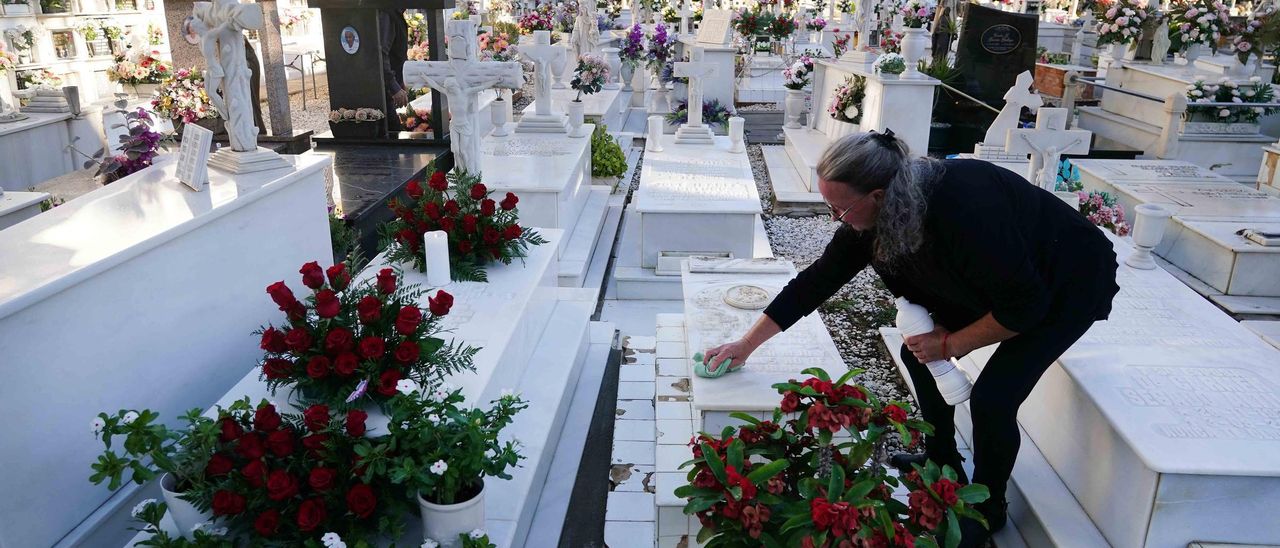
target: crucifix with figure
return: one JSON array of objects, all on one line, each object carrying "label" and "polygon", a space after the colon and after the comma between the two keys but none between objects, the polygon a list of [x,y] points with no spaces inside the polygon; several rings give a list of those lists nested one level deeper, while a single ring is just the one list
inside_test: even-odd
[{"label": "crucifix with figure", "polygon": [[450,115],[450,145],[453,153],[455,169],[478,175],[480,168],[479,102],[478,95],[480,91],[492,88],[518,89],[524,82],[520,64],[516,62],[480,62],[477,57],[477,22],[474,18],[465,20],[451,20],[446,23],[448,61],[408,61],[404,66],[406,84],[415,87],[425,85],[446,94]]},{"label": "crucifix with figure", "polygon": [[1034,184],[1050,192],[1056,191],[1057,169],[1062,154],[1089,154],[1092,131],[1076,129],[1066,130],[1066,120],[1069,113],[1066,108],[1040,108],[1037,112],[1036,128],[1032,129],[1008,129],[1005,152],[1017,154],[1031,154],[1031,160],[1026,178]]},{"label": "crucifix with figure", "polygon": [[704,124],[702,118],[702,108],[703,102],[702,79],[719,76],[719,66],[704,61],[704,47],[692,47],[690,53],[690,61],[674,62],[674,75],[688,78],[688,85],[687,122],[683,124],[676,130],[676,143],[703,144],[713,144],[713,134],[709,126]]},{"label": "crucifix with figure", "polygon": [[567,133],[567,114],[553,112],[551,92],[553,67],[567,55],[566,47],[550,44],[550,31],[534,31],[534,45],[523,45],[519,47],[519,52],[522,57],[535,65],[534,75],[535,83],[535,113],[523,115],[515,131],[522,132]]}]

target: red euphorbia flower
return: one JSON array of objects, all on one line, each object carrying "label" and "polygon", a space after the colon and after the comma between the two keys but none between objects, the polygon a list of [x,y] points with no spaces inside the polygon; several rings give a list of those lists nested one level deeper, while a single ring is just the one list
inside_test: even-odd
[{"label": "red euphorbia flower", "polygon": [[945,509],[925,490],[915,490],[908,495],[908,515],[911,520],[922,527],[931,531],[937,528],[945,517]]},{"label": "red euphorbia flower", "polygon": [[946,507],[950,507],[956,504],[958,499],[957,491],[961,486],[956,482],[946,478],[942,478],[931,485],[931,489],[941,498],[943,503]]},{"label": "red euphorbia flower", "polygon": [[906,411],[900,407],[894,404],[890,404],[884,407],[883,413],[886,418],[893,423],[905,423],[908,419],[908,415]]}]

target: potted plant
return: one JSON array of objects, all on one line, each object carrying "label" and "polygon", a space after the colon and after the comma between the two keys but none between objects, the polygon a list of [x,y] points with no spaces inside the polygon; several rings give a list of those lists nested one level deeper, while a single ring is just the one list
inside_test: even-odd
[{"label": "potted plant", "polygon": [[784,86],[788,91],[784,102],[785,128],[795,129],[800,127],[800,118],[803,113],[805,99],[804,88],[809,85],[814,65],[811,56],[803,55],[790,66],[783,70]]},{"label": "potted plant", "polygon": [[203,74],[192,69],[179,69],[158,87],[151,102],[154,112],[171,120],[180,139],[185,124],[196,124],[212,131],[216,134],[225,133],[224,122],[212,104],[205,89]]},{"label": "potted plant", "polygon": [[588,95],[600,92],[609,76],[609,69],[607,64],[601,56],[594,54],[584,54],[579,57],[578,64],[570,84],[571,88],[577,91],[575,98],[569,103],[569,119],[571,127],[570,137],[586,137],[588,133],[584,128],[584,114],[585,106],[582,100],[583,93]]},{"label": "potted plant", "polygon": [[874,70],[878,73],[883,80],[895,80],[906,70],[907,66],[905,60],[901,54],[889,52],[879,55],[873,65]]},{"label": "potted plant", "polygon": [[101,413],[92,421],[93,434],[103,442],[105,450],[91,466],[93,473],[89,480],[96,485],[106,482],[108,489],[114,491],[124,485],[126,472],[131,482],[142,485],[160,476],[162,495],[181,534],[188,536],[193,527],[212,518],[208,507],[200,508],[198,494],[209,488],[207,469],[221,429],[214,419],[202,415],[201,409],[192,409],[181,417],[186,427],[173,429],[159,422],[159,413],[146,409],[140,411],[120,410],[113,414]]},{"label": "potted plant", "polygon": [[927,35],[927,30],[933,19],[936,6],[926,0],[911,0],[900,8],[900,13],[905,27],[901,43],[901,51],[906,68],[903,78],[917,78],[922,77],[917,67],[924,55],[929,39]]},{"label": "potted plant", "polygon": [[[674,46],[675,40],[668,32],[667,27],[661,23],[655,24],[654,33],[649,36],[648,47],[646,51],[647,66],[652,72],[654,78],[658,85],[653,100],[657,105],[669,105],[668,90],[665,82],[661,80],[663,70],[666,65],[672,62],[675,52]],[[654,108],[651,112],[659,110]]]},{"label": "potted plant", "polygon": [[[702,108],[702,123],[711,126],[713,129],[717,127],[727,127],[729,119],[735,114],[732,109],[720,104],[719,99],[713,99],[709,101],[703,101]],[[665,120],[672,125],[677,125],[687,123],[689,105],[687,100],[678,102],[673,112],[666,115]]]},{"label": "potted plant", "polygon": [[[1276,108],[1250,107],[1249,104],[1272,103],[1275,96],[1271,85],[1254,76],[1250,78],[1247,84],[1240,84],[1225,76],[1213,84],[1198,80],[1188,86],[1186,94],[1188,106],[1183,120],[1182,134],[1233,134],[1252,135],[1260,132],[1259,118],[1277,112]],[[1239,103],[1241,107],[1219,107],[1197,106],[1199,103]]]},{"label": "potted plant", "polygon": [[4,30],[4,35],[13,49],[18,58],[18,64],[25,64],[32,63],[34,59],[32,55],[34,44],[34,30],[27,28],[21,24],[15,27]]},{"label": "potted plant", "polygon": [[383,227],[383,239],[388,242],[387,261],[408,264],[421,271],[426,269],[423,236],[428,231],[443,230],[448,236],[450,271],[454,281],[487,281],[486,268],[492,261],[510,265],[513,260],[526,258],[529,247],[548,243],[537,232],[520,226],[517,205],[519,198],[509,191],[501,201],[491,199],[492,192],[476,176],[455,171],[448,176],[442,171],[429,172],[428,184],[424,186],[417,180],[410,181],[406,188],[408,201],[393,197],[389,205],[396,217]]},{"label": "potted plant", "polygon": [[334,136],[339,138],[356,139],[374,139],[378,137],[382,127],[379,122],[384,119],[385,115],[382,111],[377,109],[360,107],[355,109],[341,108],[331,111],[329,115],[329,126]]},{"label": "potted plant", "polygon": [[1097,6],[1099,23],[1097,29],[1097,46],[1112,45],[1111,54],[1114,59],[1134,60],[1136,54],[1138,41],[1150,14],[1144,5],[1132,0],[1114,0],[1110,2],[1099,2]]},{"label": "potted plant", "polygon": [[854,75],[849,77],[833,91],[831,102],[826,109],[833,120],[829,136],[834,140],[849,134],[859,132],[862,113],[861,108],[865,93],[866,82],[865,77]]},{"label": "potted plant", "polygon": [[1079,197],[1079,211],[1092,223],[1121,237],[1128,235],[1131,228],[1126,221],[1123,206],[1117,205],[1115,197],[1104,191],[1093,191],[1086,193],[1082,190],[1077,193]]},{"label": "potted plant", "polygon": [[[909,403],[881,401],[864,388],[847,382],[861,370],[853,370],[833,382],[822,369],[808,369],[804,373],[813,376],[802,382],[793,380],[773,386],[784,396],[768,421],[739,412],[732,415],[745,423],[737,429],[730,426],[717,435],[701,434],[692,442],[692,460],[686,462],[688,484],[677,488],[674,494],[688,500],[683,512],[697,517],[702,527],[696,541],[707,546],[938,546],[956,547],[960,541],[959,518],[984,519],[972,505],[989,498],[986,486],[959,484],[955,470],[928,462],[898,479],[888,472],[883,461],[887,438],[895,432],[909,448],[933,428],[924,422],[909,418]],[[893,490],[901,484],[910,490],[906,505],[894,498]]]},{"label": "potted plant", "polygon": [[172,141],[172,136],[153,131],[152,126],[154,122],[148,112],[141,108],[126,111],[127,101],[122,99],[116,102],[115,106],[123,112],[128,133],[121,136],[119,146],[120,154],[111,156],[106,155],[107,148],[100,149],[86,164],[86,168],[96,164],[98,169],[95,175],[104,184],[109,184],[126,176],[146,168],[152,165],[160,150],[167,150]]},{"label": "potted plant", "polygon": [[621,65],[622,91],[631,91],[633,78],[635,69],[648,58],[645,45],[646,39],[642,25],[634,24],[623,39],[619,54]]},{"label": "potted plant", "polygon": [[1193,0],[1174,3],[1170,6],[1169,23],[1171,43],[1176,51],[1182,51],[1189,65],[1194,65],[1195,60],[1200,56],[1205,48],[1214,48],[1222,37],[1230,33],[1230,10],[1221,0]]},{"label": "potted plant", "polygon": [[807,31],[811,32],[810,42],[821,44],[822,40],[822,31],[827,25],[827,20],[815,14],[815,16],[807,21],[805,26]]},{"label": "potted plant", "polygon": [[148,97],[154,94],[162,82],[172,76],[172,68],[169,63],[158,58],[158,52],[142,52],[127,57],[123,55],[116,55],[114,64],[106,69],[109,80],[131,88],[135,96],[142,97]]},{"label": "potted plant", "polygon": [[400,394],[389,403],[391,432],[387,439],[385,468],[391,481],[416,495],[423,521],[424,538],[437,540],[445,546],[458,546],[459,535],[484,527],[484,477],[512,478],[506,471],[521,460],[515,441],[500,442],[499,436],[519,411],[527,407],[527,402],[507,392],[488,409],[467,405],[461,391],[446,384],[433,387],[421,387],[406,381],[399,386]]},{"label": "potted plant", "polygon": [[779,14],[771,19],[768,32],[775,41],[781,42],[786,40],[794,34],[798,26],[796,20],[788,15]]},{"label": "potted plant", "polygon": [[415,304],[425,292],[414,285],[403,285],[394,269],[383,268],[372,278],[353,283],[345,262],[323,269],[314,261],[301,267],[302,281],[311,293],[301,302],[282,280],[272,284],[265,290],[288,319],[278,328],[270,324],[256,332],[265,355],[261,365],[262,375],[273,394],[284,388],[303,401],[342,402],[349,405],[382,404],[396,393],[396,382],[406,378],[422,383],[439,382],[451,374],[473,369],[472,360],[478,349],[443,341],[441,319],[449,312],[454,298],[443,290],[428,298],[429,310],[423,311]]}]

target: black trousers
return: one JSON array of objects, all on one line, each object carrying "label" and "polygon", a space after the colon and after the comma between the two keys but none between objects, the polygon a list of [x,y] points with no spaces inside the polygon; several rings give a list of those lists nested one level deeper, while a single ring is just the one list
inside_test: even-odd
[{"label": "black trousers", "polygon": [[[1020,445],[1017,411],[1048,367],[1089,329],[1095,320],[1055,319],[1001,343],[975,382],[969,402],[973,423],[972,447],[974,464],[973,482],[988,486],[993,501],[1003,499]],[[926,454],[937,463],[957,466],[961,460],[955,441],[954,408],[944,401],[927,366],[920,363],[904,345],[900,351],[911,377],[923,418],[933,426],[935,434],[925,437]]]}]

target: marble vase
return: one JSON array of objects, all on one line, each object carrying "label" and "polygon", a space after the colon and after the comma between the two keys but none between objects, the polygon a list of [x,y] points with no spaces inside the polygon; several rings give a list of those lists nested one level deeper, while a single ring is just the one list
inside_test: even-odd
[{"label": "marble vase", "polygon": [[603,89],[618,89],[622,86],[617,82],[622,75],[621,70],[621,61],[619,57],[620,49],[615,47],[606,47],[601,50],[609,67],[610,72]]},{"label": "marble vase", "polygon": [[800,121],[804,108],[805,99],[803,90],[791,89],[787,89],[784,104],[784,112],[785,122],[784,127],[790,129],[797,129],[801,127]]},{"label": "marble vase", "polygon": [[630,63],[621,63],[620,72],[622,85],[621,90],[625,92],[633,91],[632,82],[634,75],[635,66]]},{"label": "marble vase", "polygon": [[584,131],[585,103],[580,100],[568,101],[568,112],[570,129],[569,136],[577,138],[586,136]]},{"label": "marble vase", "polygon": [[924,54],[929,39],[924,28],[908,28],[903,30],[903,36],[901,40],[901,54],[904,59],[906,68],[900,78],[906,79],[915,79],[925,77],[918,69],[918,65]]}]

